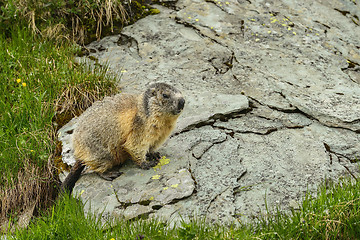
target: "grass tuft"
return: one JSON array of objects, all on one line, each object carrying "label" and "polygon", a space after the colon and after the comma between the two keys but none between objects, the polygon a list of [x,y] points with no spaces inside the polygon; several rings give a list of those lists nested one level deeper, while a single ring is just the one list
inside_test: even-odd
[{"label": "grass tuft", "polygon": [[269,216],[268,218],[261,219],[260,224],[255,231],[265,231],[264,235],[261,235],[261,239],[356,239],[360,234],[360,183],[351,179],[341,179],[338,183],[328,182],[320,187],[315,197],[308,194],[304,197],[301,210],[297,211],[293,209],[292,214],[288,215],[278,212]]},{"label": "grass tuft", "polygon": [[95,68],[91,70],[90,68],[85,66],[81,66],[82,71],[88,72],[92,72],[93,74],[86,76],[82,78],[81,82],[74,83],[70,83],[65,86],[61,89],[61,93],[56,99],[54,104],[55,108],[55,115],[53,119],[57,126],[61,127],[65,124],[75,116],[79,116],[82,112],[92,105],[93,102],[100,100],[105,96],[111,95],[119,91],[114,81],[110,81],[106,78],[103,77],[107,75],[106,68],[102,67],[95,66]]},{"label": "grass tuft", "polygon": [[118,32],[125,26],[132,23],[137,20],[150,14],[157,14],[151,7],[144,5],[145,1],[141,0],[130,1],[118,0],[106,0],[102,1],[96,0],[65,1],[55,0],[0,0],[0,31],[9,34],[11,33],[10,26],[15,25],[26,25],[31,29],[33,33],[41,35],[42,37],[54,39],[57,41],[66,41],[71,40],[83,45],[97,39],[98,40],[105,34],[113,33],[115,28]]},{"label": "grass tuft", "polygon": [[[127,24],[127,13],[120,0],[111,0],[101,1],[91,0],[69,1],[64,1],[52,0],[48,1],[42,0],[9,0],[5,1],[3,0],[0,12],[0,21],[10,24],[15,23],[19,20],[27,24],[32,31],[45,37],[55,38],[56,40],[67,39],[71,39],[84,44],[85,35],[91,32],[95,32],[98,39],[101,35],[103,27],[109,26],[112,31],[115,20],[123,24]],[[2,25],[2,31],[8,30],[7,25]]]},{"label": "grass tuft", "polygon": [[32,218],[38,215],[38,211],[41,209],[45,209],[52,205],[53,201],[56,197],[59,189],[57,175],[54,171],[50,157],[48,168],[42,169],[27,162],[25,165],[25,169],[20,170],[16,178],[11,178],[10,182],[4,183],[5,188],[0,189],[0,208],[1,212],[0,219],[1,226],[0,230],[5,231],[13,231],[17,228],[26,227]]},{"label": "grass tuft", "polygon": [[[52,40],[48,40],[37,37],[27,30],[15,28],[11,33],[11,38],[6,37],[4,33],[0,35],[0,77],[2,81],[0,88],[0,170],[2,174],[0,178],[0,201],[1,205],[0,222],[7,223],[9,219],[18,220],[17,216],[27,212],[33,207],[35,217],[37,214],[37,210],[50,205],[56,194],[57,178],[57,171],[54,165],[54,159],[58,159],[61,148],[56,141],[55,133],[57,128],[66,123],[66,119],[59,121],[54,126],[54,121],[65,112],[68,120],[94,101],[101,98],[106,94],[114,93],[117,89],[115,83],[117,79],[106,74],[106,69],[98,69],[91,71],[75,63],[73,55],[78,49],[66,44],[59,44]],[[70,94],[72,89],[76,89],[77,94]],[[78,106],[80,110],[75,111]]]}]

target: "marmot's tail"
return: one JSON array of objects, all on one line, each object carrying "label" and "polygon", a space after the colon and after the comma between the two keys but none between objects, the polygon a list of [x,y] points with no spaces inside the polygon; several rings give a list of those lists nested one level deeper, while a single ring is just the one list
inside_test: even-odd
[{"label": "marmot's tail", "polygon": [[65,192],[66,191],[70,194],[71,194],[76,182],[80,177],[82,172],[85,167],[85,165],[80,161],[76,161],[75,165],[72,168],[70,172],[66,178],[63,182],[61,188],[61,192]]}]

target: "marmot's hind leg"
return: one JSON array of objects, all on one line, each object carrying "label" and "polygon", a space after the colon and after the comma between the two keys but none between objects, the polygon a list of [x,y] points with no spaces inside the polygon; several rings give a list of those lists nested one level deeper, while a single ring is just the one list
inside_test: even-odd
[{"label": "marmot's hind leg", "polygon": [[[88,163],[92,169],[93,170],[102,178],[106,180],[111,181],[118,177],[123,173],[119,171],[119,170],[122,164],[121,165],[122,161],[116,161],[113,155],[105,150],[103,150],[100,154],[96,154],[92,160],[94,161],[88,161]],[[91,163],[95,163],[92,166]]]},{"label": "marmot's hind leg", "polygon": [[98,158],[98,162],[100,162],[103,164],[98,170],[100,171],[96,171],[98,175],[102,178],[106,180],[111,181],[120,176],[124,172],[120,172],[121,164],[122,166],[122,161],[116,161],[113,155],[110,153],[104,154],[103,152],[103,156],[101,159],[99,155]]}]

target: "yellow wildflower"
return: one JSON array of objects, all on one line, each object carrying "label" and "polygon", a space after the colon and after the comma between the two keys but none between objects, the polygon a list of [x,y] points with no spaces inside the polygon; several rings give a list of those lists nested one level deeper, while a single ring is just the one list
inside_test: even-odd
[{"label": "yellow wildflower", "polygon": [[19,83],[21,82],[21,79],[18,79],[16,80],[18,84]]},{"label": "yellow wildflower", "polygon": [[22,84],[23,87],[26,87],[26,83],[24,81]]}]

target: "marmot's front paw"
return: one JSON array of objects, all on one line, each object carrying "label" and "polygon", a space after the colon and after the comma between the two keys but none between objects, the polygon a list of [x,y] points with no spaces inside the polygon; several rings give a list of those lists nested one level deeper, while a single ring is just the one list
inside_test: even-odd
[{"label": "marmot's front paw", "polygon": [[146,154],[146,160],[149,161],[156,161],[158,162],[161,157],[160,153],[158,152],[150,152]]},{"label": "marmot's front paw", "polygon": [[159,160],[160,159],[154,159],[154,160],[143,162],[140,164],[140,167],[143,169],[147,170],[151,168],[152,167],[156,166],[158,164]]}]

